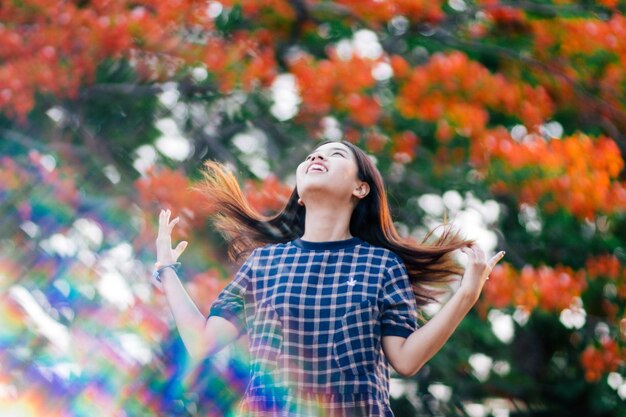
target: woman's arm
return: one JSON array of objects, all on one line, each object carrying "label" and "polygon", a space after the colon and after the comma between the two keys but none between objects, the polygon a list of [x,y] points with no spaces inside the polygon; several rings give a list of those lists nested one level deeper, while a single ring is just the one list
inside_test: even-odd
[{"label": "woman's arm", "polygon": [[465,316],[477,301],[483,286],[495,264],[504,256],[504,252],[500,252],[486,262],[484,253],[475,243],[470,246],[461,250],[468,255],[468,263],[460,287],[456,292],[433,318],[406,338],[395,336],[384,336],[382,342],[384,352],[389,362],[401,376],[411,376],[417,373],[425,363],[434,356],[450,337]]},{"label": "woman's arm", "polygon": [[472,295],[460,288],[433,318],[406,338],[398,336],[384,336],[382,340],[383,349],[388,360],[395,370],[402,376],[411,376],[417,373],[425,363],[434,356],[449,338],[476,301]]},{"label": "woman's arm", "polygon": [[[215,353],[234,340],[238,334],[236,327],[226,319],[212,316],[207,320],[192,300],[175,272],[172,268],[166,268],[160,272],[162,288],[166,295],[167,300],[173,314],[178,331],[189,354],[195,360],[202,360],[206,355]],[[171,233],[179,218],[169,221],[171,210],[161,210],[159,218],[159,229],[156,244],[158,264],[163,265],[173,264],[186,248],[187,242],[183,241],[177,245],[175,249],[171,249]]]},{"label": "woman's arm", "polygon": [[173,314],[178,331],[189,354],[194,361],[200,361],[209,355],[214,354],[233,341],[238,337],[238,330],[234,325],[224,318],[217,316],[212,316],[207,319],[202,314],[188,294],[179,278],[170,267],[161,272],[162,281],[167,300]]}]

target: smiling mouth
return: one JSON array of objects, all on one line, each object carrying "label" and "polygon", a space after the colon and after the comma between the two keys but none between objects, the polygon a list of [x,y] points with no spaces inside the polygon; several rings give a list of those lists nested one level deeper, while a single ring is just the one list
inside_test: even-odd
[{"label": "smiling mouth", "polygon": [[313,164],[308,168],[307,173],[312,172],[321,172],[323,173],[329,171],[325,167],[319,164]]}]

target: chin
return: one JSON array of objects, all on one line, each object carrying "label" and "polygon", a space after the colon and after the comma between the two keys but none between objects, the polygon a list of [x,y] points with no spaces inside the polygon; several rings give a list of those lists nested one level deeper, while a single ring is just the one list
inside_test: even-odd
[{"label": "chin", "polygon": [[320,184],[321,185],[314,185],[307,187],[301,191],[299,189],[299,196],[305,201],[316,201],[325,200],[332,202],[344,201],[351,193],[348,191],[343,192],[334,185],[332,184],[328,184],[324,185]]}]

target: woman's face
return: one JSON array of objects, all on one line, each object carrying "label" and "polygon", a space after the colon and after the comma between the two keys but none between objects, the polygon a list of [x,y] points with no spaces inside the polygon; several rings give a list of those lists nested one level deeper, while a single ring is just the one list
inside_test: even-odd
[{"label": "woman's face", "polygon": [[339,143],[327,143],[316,148],[298,167],[296,173],[296,185],[300,196],[306,205],[306,198],[319,190],[329,197],[335,197],[349,201],[352,195],[358,198],[363,198],[369,189],[368,185],[358,179],[358,167],[356,159],[353,153],[346,145]]}]

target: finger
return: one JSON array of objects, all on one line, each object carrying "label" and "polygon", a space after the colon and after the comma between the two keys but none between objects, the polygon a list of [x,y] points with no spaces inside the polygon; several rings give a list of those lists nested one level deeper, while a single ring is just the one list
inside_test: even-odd
[{"label": "finger", "polygon": [[490,260],[488,264],[489,265],[492,270],[498,262],[504,257],[505,253],[505,251],[500,251],[500,252],[493,256]]},{"label": "finger", "polygon": [[170,225],[170,221],[171,211],[168,209],[167,209],[164,216],[164,222],[163,226],[164,232],[168,233],[169,232],[171,231]]},{"label": "finger", "polygon": [[169,226],[170,230],[173,229],[174,226],[180,219],[181,218],[177,217],[176,218],[171,221],[173,222],[170,222]]},{"label": "finger", "polygon": [[474,262],[478,260],[477,254],[474,248],[473,249],[473,244],[469,244],[471,245],[466,246],[461,249],[467,256],[468,258],[468,262]]},{"label": "finger", "polygon": [[189,242],[183,241],[179,243],[174,250],[176,257],[180,256],[186,248]]},{"label": "finger", "polygon": [[162,225],[166,225],[168,220],[168,210],[162,209],[160,215],[160,224]]},{"label": "finger", "polygon": [[468,247],[464,247],[460,249],[462,253],[463,253],[468,256],[468,260],[471,260],[475,258],[475,252],[470,248]]},{"label": "finger", "polygon": [[166,233],[166,228],[165,211],[163,210],[162,209],[159,215],[158,235],[162,235]]},{"label": "finger", "polygon": [[482,248],[476,243],[475,243],[471,245],[471,248],[474,252],[477,258],[477,259],[484,260],[485,258],[485,254]]}]

